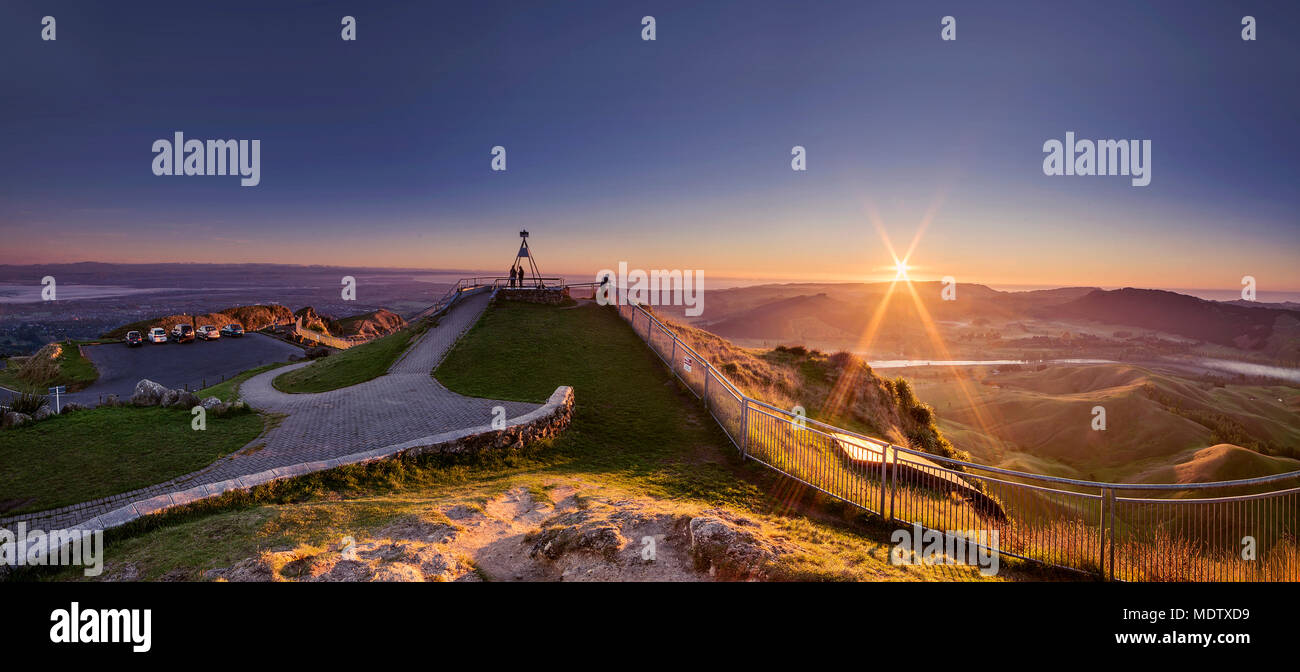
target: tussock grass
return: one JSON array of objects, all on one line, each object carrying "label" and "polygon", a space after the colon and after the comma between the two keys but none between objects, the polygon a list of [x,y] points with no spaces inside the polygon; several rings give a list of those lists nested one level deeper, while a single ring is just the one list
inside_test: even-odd
[{"label": "tussock grass", "polygon": [[35,354],[29,357],[12,357],[4,361],[5,366],[0,367],[0,385],[18,391],[45,394],[50,386],[65,385],[70,392],[85,388],[98,379],[98,372],[90,361],[80,353],[81,342],[65,341],[45,345]]}]

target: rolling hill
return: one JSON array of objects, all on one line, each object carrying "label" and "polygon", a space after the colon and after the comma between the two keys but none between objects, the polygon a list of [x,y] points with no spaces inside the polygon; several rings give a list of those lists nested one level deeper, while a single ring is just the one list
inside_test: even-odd
[{"label": "rolling hill", "polygon": [[[981,463],[1082,479],[1132,482],[1170,480],[1177,468],[1181,478],[1206,481],[1236,478],[1245,473],[1256,476],[1300,468],[1292,458],[1300,455],[1300,427],[1290,406],[1300,397],[1300,390],[1287,386],[1214,385],[1124,364],[1111,364],[1003,371],[971,370],[961,384],[949,374],[914,380],[916,393],[935,407],[941,428],[957,447],[970,451]],[[1107,422],[1105,431],[1092,430],[1093,407],[1104,407]],[[1231,456],[1211,459],[1202,451],[1232,442]],[[1251,454],[1244,459],[1238,451]]]},{"label": "rolling hill", "polygon": [[1295,321],[1300,315],[1294,311],[1271,308],[1250,308],[1223,302],[1209,301],[1169,291],[1127,288],[1113,291],[1097,290],[1075,300],[1041,310],[1041,314],[1052,317],[1064,317],[1140,327],[1245,350],[1257,350],[1265,347],[1273,334],[1275,323],[1280,319]]}]

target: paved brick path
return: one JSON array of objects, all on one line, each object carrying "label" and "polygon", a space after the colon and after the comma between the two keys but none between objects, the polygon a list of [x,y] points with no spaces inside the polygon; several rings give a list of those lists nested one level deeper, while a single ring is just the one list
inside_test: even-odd
[{"label": "paved brick path", "polygon": [[441,319],[439,326],[426,332],[391,368],[386,375],[351,387],[315,394],[285,394],[271,387],[272,378],[311,362],[289,365],[252,377],[240,386],[240,396],[258,410],[287,414],[280,424],[250,443],[248,447],[264,446],[247,454],[234,453],[199,471],[132,492],[49,511],[26,514],[0,519],[0,527],[10,527],[20,519],[41,530],[61,529],[134,502],[177,490],[309,461],[326,460],[467,427],[490,424],[493,406],[504,406],[507,418],[514,418],[536,409],[540,405],[464,397],[448,390],[432,378],[431,371],[487,307],[489,295],[484,293],[466,298]]}]

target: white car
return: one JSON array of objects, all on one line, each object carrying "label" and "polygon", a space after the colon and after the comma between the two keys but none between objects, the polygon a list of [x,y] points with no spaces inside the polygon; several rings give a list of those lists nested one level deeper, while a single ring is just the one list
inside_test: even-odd
[{"label": "white car", "polygon": [[205,325],[198,328],[197,333],[198,338],[205,340],[215,340],[220,338],[220,332],[216,327],[209,325]]},{"label": "white car", "polygon": [[149,330],[147,340],[152,343],[167,343],[167,334],[165,329],[161,327],[154,327]]}]

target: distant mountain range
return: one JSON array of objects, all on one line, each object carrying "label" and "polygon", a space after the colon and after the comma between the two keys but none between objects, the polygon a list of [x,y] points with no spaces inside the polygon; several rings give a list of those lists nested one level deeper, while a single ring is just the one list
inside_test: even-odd
[{"label": "distant mountain range", "polygon": [[855,284],[796,284],[766,285],[707,292],[704,315],[696,324],[724,337],[796,343],[848,339],[864,333],[878,311],[881,325],[900,339],[917,338],[925,321],[971,329],[990,324],[1042,324],[1069,321],[1148,330],[1243,350],[1287,351],[1294,339],[1300,339],[1300,305],[1292,303],[1264,304],[1240,301],[1211,301],[1170,291],[1127,288],[1115,290],[1081,287],[1015,292],[999,291],[980,284],[957,284],[957,301],[944,301],[941,294],[944,285],[932,282],[897,283],[886,304],[889,283]]},{"label": "distant mountain range", "polygon": [[1216,302],[1167,291],[1127,288],[1111,291],[1097,290],[1075,300],[1042,309],[1044,316],[1078,318],[1113,324],[1127,325],[1169,333],[1245,350],[1260,349],[1266,345],[1280,320],[1292,324],[1300,324],[1300,310],[1252,305],[1248,302]]}]

